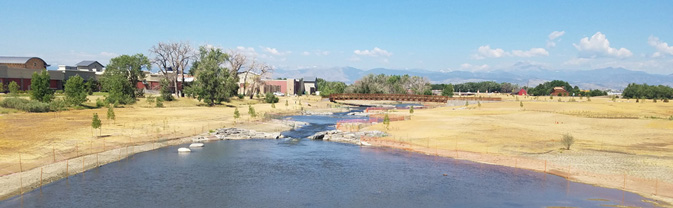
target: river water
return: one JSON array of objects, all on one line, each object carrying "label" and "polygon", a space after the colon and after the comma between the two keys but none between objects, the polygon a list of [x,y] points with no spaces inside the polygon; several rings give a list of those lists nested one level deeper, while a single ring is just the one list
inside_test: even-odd
[{"label": "river water", "polygon": [[260,140],[262,139],[211,142],[187,154],[178,154],[176,149],[187,145],[172,146],[138,154],[128,159],[106,165],[50,184],[40,189],[0,202],[0,207],[542,207],[557,206],[580,207],[599,207],[607,205],[620,205],[653,207],[636,194],[567,181],[563,178],[542,173],[412,153],[388,148],[364,147],[346,144],[301,139],[318,131],[333,129],[336,120],[355,117],[338,114],[331,116],[292,116],[288,118],[309,122],[309,126],[282,133],[287,136],[300,139]]}]

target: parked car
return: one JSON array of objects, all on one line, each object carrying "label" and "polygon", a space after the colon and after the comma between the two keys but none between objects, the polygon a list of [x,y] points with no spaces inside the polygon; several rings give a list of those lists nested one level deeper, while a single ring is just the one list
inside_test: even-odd
[{"label": "parked car", "polygon": [[276,96],[285,96],[285,94],[281,92],[274,92],[273,94]]}]

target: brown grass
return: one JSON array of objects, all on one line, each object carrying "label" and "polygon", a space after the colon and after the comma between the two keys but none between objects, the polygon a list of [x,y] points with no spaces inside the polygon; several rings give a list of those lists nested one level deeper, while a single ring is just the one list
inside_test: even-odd
[{"label": "brown grass", "polygon": [[[9,110],[9,114],[0,114],[0,176],[33,168],[65,159],[115,148],[155,141],[192,136],[218,128],[229,127],[262,120],[264,113],[279,114],[299,111],[300,106],[294,102],[302,99],[302,104],[305,109],[323,107],[327,105],[318,97],[281,97],[274,110],[269,104],[254,100],[233,98],[231,102],[211,107],[206,107],[196,100],[187,98],[164,103],[164,108],[152,108],[142,97],[136,104],[115,108],[116,121],[106,119],[107,108],[96,109],[72,110],[61,112],[39,113],[28,113]],[[92,114],[97,112],[103,122],[100,137],[99,130],[91,130]],[[258,116],[254,118],[249,118],[247,105],[252,103]],[[238,106],[241,117],[235,122],[233,115],[235,105]],[[279,126],[266,126],[267,130],[280,130]],[[89,100],[95,101],[98,96],[89,96]],[[289,100],[289,106],[285,106],[285,100]],[[86,105],[94,106],[94,103],[86,103]],[[22,158],[19,166],[19,154]],[[261,128],[258,124],[256,128]]]}]

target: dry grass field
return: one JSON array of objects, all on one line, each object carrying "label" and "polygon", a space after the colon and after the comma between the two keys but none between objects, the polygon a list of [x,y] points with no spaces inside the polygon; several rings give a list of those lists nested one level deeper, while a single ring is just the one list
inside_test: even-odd
[{"label": "dry grass field", "polygon": [[[299,111],[301,107],[308,109],[326,107],[326,103],[319,103],[320,97],[281,97],[275,108],[271,108],[271,104],[263,103],[256,99],[243,99],[233,98],[231,102],[212,107],[207,107],[193,99],[185,98],[170,102],[164,102],[165,108],[157,108],[149,105],[143,97],[135,104],[113,109],[117,120],[106,120],[107,108],[76,110],[72,110],[61,112],[37,113],[28,113],[16,111],[12,109],[0,109],[5,114],[0,114],[0,176],[37,167],[57,161],[111,149],[150,142],[192,136],[218,128],[244,125],[248,128],[268,128],[265,130],[280,130],[287,127],[266,124],[262,125],[251,125],[263,119],[265,113],[272,114],[290,113]],[[102,123],[102,130],[93,130],[91,126],[92,118],[94,113],[98,113]],[[248,104],[252,104],[257,114],[257,118],[251,118],[248,114]],[[233,116],[235,107],[239,108],[240,118],[235,120]],[[95,101],[99,96],[89,96],[89,100]],[[94,106],[94,103],[85,103],[85,105]],[[284,106],[287,99],[289,106]],[[298,104],[301,99],[302,106]]]}]

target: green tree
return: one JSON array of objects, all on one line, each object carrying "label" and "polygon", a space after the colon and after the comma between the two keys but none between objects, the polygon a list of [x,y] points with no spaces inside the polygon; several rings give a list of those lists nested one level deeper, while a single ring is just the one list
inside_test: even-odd
[{"label": "green tree", "polygon": [[142,54],[137,54],[132,56],[126,55],[122,55],[111,59],[101,79],[101,85],[104,91],[110,92],[106,99],[110,104],[118,101],[122,104],[127,104],[134,103],[136,98],[142,93],[142,89],[136,87],[138,82],[145,78],[143,70],[151,70],[151,65],[149,59]]},{"label": "green tree", "polygon": [[383,123],[388,131],[389,128],[390,122],[390,120],[389,115],[386,113],[384,116]]},{"label": "green tree", "polygon": [[15,81],[11,81],[8,86],[9,90],[11,96],[16,97],[18,97],[19,87],[19,86]]},{"label": "green tree", "polygon": [[99,129],[99,134],[100,136],[100,132],[102,124],[100,119],[99,118],[97,113],[94,113],[93,115],[92,124],[91,122],[92,129]]},{"label": "green tree", "polygon": [[410,107],[409,113],[412,114],[414,113],[414,108],[415,107],[411,106]]},{"label": "green tree", "polygon": [[337,94],[344,93],[347,86],[344,82],[328,81],[325,80],[317,77],[316,82],[317,88],[320,92],[321,97],[327,97],[331,95],[332,94]]},{"label": "green tree", "polygon": [[230,72],[224,65],[229,58],[230,57],[219,48],[209,48],[202,45],[199,50],[199,57],[197,61],[195,61],[191,69],[197,78],[193,85],[193,90],[198,100],[204,102],[210,106],[226,101],[228,102],[234,87],[234,78]]},{"label": "green tree", "polygon": [[107,114],[107,118],[108,120],[112,119],[116,124],[116,118],[113,108],[114,110],[113,106],[109,105],[108,106]]},{"label": "green tree", "polygon": [[79,75],[75,75],[75,76],[69,78],[66,83],[65,86],[65,92],[66,102],[70,105],[79,105],[87,100],[87,89],[84,83],[84,80]]},{"label": "green tree", "polygon": [[31,99],[46,103],[50,102],[54,97],[54,91],[50,89],[50,77],[47,71],[44,70],[40,73],[36,73],[38,72],[33,73],[31,81]]},{"label": "green tree", "polygon": [[574,138],[572,135],[566,133],[566,134],[563,135],[561,141],[562,145],[564,146],[566,150],[570,150],[571,145],[575,143],[575,139]]},{"label": "green tree", "polygon": [[249,105],[248,113],[252,118],[256,117],[256,113],[254,107],[251,105]]},{"label": "green tree", "polygon": [[446,85],[442,91],[442,96],[454,97],[453,96],[454,88],[452,84],[447,84],[449,85]]},{"label": "green tree", "polygon": [[162,78],[160,81],[160,95],[164,101],[170,101],[174,100],[172,93],[171,89],[172,90],[170,82],[167,78]]},{"label": "green tree", "polygon": [[5,88],[4,83],[0,81],[0,93],[4,93],[5,92]]}]

